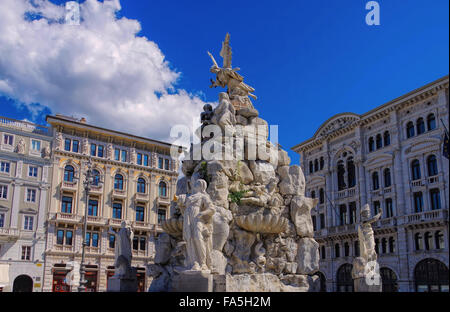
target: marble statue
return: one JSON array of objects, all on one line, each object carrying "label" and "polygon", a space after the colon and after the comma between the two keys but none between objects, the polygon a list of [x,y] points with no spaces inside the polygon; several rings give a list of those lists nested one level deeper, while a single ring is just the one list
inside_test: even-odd
[{"label": "marble statue", "polygon": [[[180,205],[183,216],[183,238],[186,243],[186,267],[191,270],[196,271],[206,271],[210,270],[210,260],[209,256],[212,250],[212,219],[215,212],[214,206],[209,196],[206,192],[207,182],[199,178],[193,185],[193,194],[185,199],[184,205]],[[178,200],[183,197],[180,196]]]},{"label": "marble statue", "polygon": [[62,150],[63,148],[62,143],[63,145],[63,136],[61,132],[57,132],[55,139],[55,142],[56,150]]},{"label": "marble statue", "polygon": [[121,227],[117,233],[110,227],[109,230],[109,234],[113,234],[115,237],[115,277],[120,278],[133,278],[131,264],[132,256],[131,243],[133,235],[131,229],[126,226],[127,225],[125,221],[121,222]]},{"label": "marble statue", "polygon": [[17,153],[22,154],[26,153],[25,152],[25,142],[23,138],[21,138],[18,143],[16,149]]},{"label": "marble statue", "polygon": [[380,219],[382,212],[378,213],[377,215],[372,218],[371,216],[369,203],[363,206],[361,213],[361,221],[358,227],[358,237],[360,245],[360,255],[367,261],[373,261],[377,259],[377,255],[375,250],[375,246],[374,233],[372,228],[372,224]]},{"label": "marble statue", "polygon": [[44,147],[44,148],[42,152],[42,157],[47,158],[49,158],[51,155],[51,151],[49,146],[48,146]]}]

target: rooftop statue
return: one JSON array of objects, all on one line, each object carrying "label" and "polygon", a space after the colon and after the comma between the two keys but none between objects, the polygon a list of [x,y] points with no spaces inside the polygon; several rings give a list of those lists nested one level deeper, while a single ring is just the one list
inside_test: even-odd
[{"label": "rooftop statue", "polygon": [[250,108],[254,108],[248,96],[250,96],[256,100],[257,98],[254,94],[250,93],[256,90],[243,82],[244,78],[236,72],[241,68],[232,68],[231,64],[232,58],[232,52],[229,44],[230,36],[227,32],[220,54],[223,59],[223,68],[219,67],[215,59],[211,53],[207,52],[212,59],[213,65],[210,70],[212,73],[216,74],[216,80],[211,80],[211,84],[210,88],[219,86],[228,88],[227,92],[233,105],[237,109],[249,107]]}]

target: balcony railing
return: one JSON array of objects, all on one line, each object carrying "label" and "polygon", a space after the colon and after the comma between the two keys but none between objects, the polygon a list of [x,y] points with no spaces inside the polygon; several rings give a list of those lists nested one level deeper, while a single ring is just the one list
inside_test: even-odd
[{"label": "balcony railing", "polygon": [[157,204],[170,204],[170,202],[171,202],[169,197],[158,196],[157,199]]},{"label": "balcony railing", "polygon": [[85,248],[86,253],[93,254],[99,254],[100,252],[100,248],[98,247],[86,246],[86,250]]},{"label": "balcony railing", "polygon": [[119,219],[109,219],[108,224],[111,226],[118,226],[120,227],[122,222],[125,220]]},{"label": "balcony railing", "polygon": [[425,180],[413,180],[415,181],[411,181],[411,188],[413,188],[420,187],[425,185]]},{"label": "balcony railing", "polygon": [[87,222],[91,224],[101,225],[105,225],[106,223],[106,219],[102,217],[96,216],[87,216]]},{"label": "balcony railing", "polygon": [[149,194],[147,193],[141,193],[137,192],[136,194],[136,198],[137,200],[141,200],[148,201],[149,199]]},{"label": "balcony railing", "polygon": [[70,253],[74,252],[74,246],[64,245],[54,245],[53,247],[53,251],[59,252],[63,252]]},{"label": "balcony railing", "polygon": [[356,187],[352,187],[354,188],[345,189],[345,190],[338,191],[336,195],[337,195],[337,199],[340,199],[354,196],[356,193]]},{"label": "balcony railing", "polygon": [[78,223],[82,221],[82,217],[78,215],[74,214],[58,212],[56,213],[51,213],[49,217],[50,220],[61,221],[69,222],[74,223]]},{"label": "balcony railing", "polygon": [[11,128],[19,129],[23,131],[40,134],[45,135],[51,135],[51,131],[50,128],[25,121],[21,121],[4,117],[0,117],[0,126]]},{"label": "balcony railing", "polygon": [[113,191],[113,195],[123,197],[127,196],[126,195],[126,190],[124,190],[114,189]]},{"label": "balcony railing", "polygon": [[133,222],[133,226],[135,229],[139,229],[148,230],[152,228],[152,225],[148,222],[139,221],[135,221]]},{"label": "balcony railing", "polygon": [[100,186],[91,186],[90,188],[90,192],[95,193],[102,193],[103,189],[103,187],[99,185]]},{"label": "balcony railing", "polygon": [[134,250],[132,251],[133,257],[146,257],[147,255],[147,251],[145,250]]},{"label": "balcony railing", "polygon": [[438,209],[440,210],[426,211],[409,215],[405,216],[404,218],[404,222],[409,224],[413,224],[418,223],[430,221],[438,221],[442,220],[443,221],[447,220],[448,211],[445,209]]},{"label": "balcony railing", "polygon": [[347,225],[343,225],[331,227],[327,230],[330,234],[339,233],[347,233],[356,231],[356,224],[345,224]]},{"label": "balcony railing", "polygon": [[77,188],[77,182],[75,181],[71,182],[67,181],[62,181],[61,186],[61,188],[66,189],[70,189],[72,190]]},{"label": "balcony railing", "polygon": [[6,228],[0,227],[0,237],[2,237],[15,238],[19,237],[19,231],[18,229]]}]

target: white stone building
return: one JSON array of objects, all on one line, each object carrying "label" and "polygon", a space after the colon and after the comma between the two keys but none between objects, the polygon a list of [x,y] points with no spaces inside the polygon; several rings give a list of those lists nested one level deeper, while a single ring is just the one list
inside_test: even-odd
[{"label": "white stone building", "polygon": [[367,203],[371,205],[372,214],[382,209],[383,216],[374,226],[384,291],[448,291],[449,244],[448,240],[449,176],[449,160],[443,156],[444,129],[441,120],[449,127],[449,78],[446,76],[378,107],[364,114],[342,113],[327,120],[310,139],[292,148],[300,157],[301,165],[307,180],[307,194],[320,199],[319,203],[312,212],[316,239],[320,244],[321,257],[319,274],[323,282],[322,287],[328,291],[353,291],[353,283],[350,274],[354,257],[358,256],[357,227],[361,207]]},{"label": "white stone building", "polygon": [[41,291],[42,285],[44,262],[46,209],[50,198],[50,178],[52,174],[52,165],[50,159],[50,147],[52,136],[49,128],[23,121],[0,117],[0,256],[0,291]]}]

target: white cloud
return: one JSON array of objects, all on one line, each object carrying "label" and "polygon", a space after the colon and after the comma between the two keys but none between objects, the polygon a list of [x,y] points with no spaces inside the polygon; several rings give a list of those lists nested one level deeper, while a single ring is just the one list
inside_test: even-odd
[{"label": "white cloud", "polygon": [[175,86],[180,74],[171,69],[162,52],[155,43],[144,37],[136,36],[141,29],[140,22],[123,17],[117,20],[115,14],[121,7],[118,0],[100,2],[96,0],[87,0],[81,4],[82,23],[78,26],[63,24],[65,13],[64,5],[58,6],[46,0],[1,0],[0,19],[0,93],[25,104],[32,112],[36,112],[36,102],[49,108],[52,112],[87,118],[88,123],[162,140],[169,140],[170,127],[175,124],[184,124],[191,127],[193,118],[198,119],[204,103],[199,97]]}]

